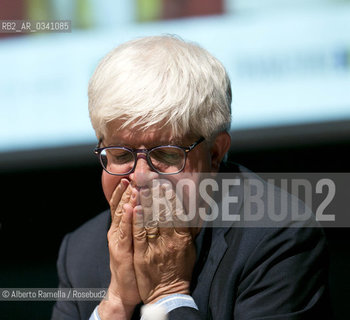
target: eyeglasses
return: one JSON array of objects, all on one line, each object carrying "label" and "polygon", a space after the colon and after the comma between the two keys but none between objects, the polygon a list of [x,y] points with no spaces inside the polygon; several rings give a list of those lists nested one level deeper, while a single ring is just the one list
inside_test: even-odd
[{"label": "eyeglasses", "polygon": [[119,176],[130,174],[134,171],[137,163],[137,154],[141,153],[146,155],[146,159],[150,167],[156,172],[163,175],[168,175],[180,173],[184,169],[188,153],[192,150],[206,138],[202,137],[188,147],[184,147],[172,145],[158,146],[148,149],[135,149],[118,146],[112,146],[99,148],[100,143],[94,150],[94,152],[98,157],[103,168],[108,174]]}]

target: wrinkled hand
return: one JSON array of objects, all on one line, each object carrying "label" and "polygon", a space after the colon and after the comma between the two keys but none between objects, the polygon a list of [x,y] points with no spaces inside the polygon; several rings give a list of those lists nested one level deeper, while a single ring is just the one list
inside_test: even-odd
[{"label": "wrinkled hand", "polygon": [[[190,228],[188,228],[187,224],[178,219],[181,214],[185,214],[184,210],[177,198],[174,190],[168,186],[162,185],[159,192],[154,192],[154,189],[147,189],[141,190],[140,195],[141,205],[136,206],[133,211],[134,262],[134,266],[136,275],[139,293],[144,303],[152,303],[167,295],[175,293],[189,294],[189,288],[196,255],[194,243]],[[157,207],[161,208],[159,212],[155,212],[155,208],[154,203],[160,200],[165,205]]]},{"label": "wrinkled hand", "polygon": [[[134,308],[141,300],[138,289],[134,269],[132,235],[132,219],[133,209],[137,203],[137,191],[132,189],[130,185],[126,179],[122,179],[120,183],[115,190],[111,198],[110,203],[112,221],[111,226],[107,234],[110,260],[111,280],[108,290],[108,300],[103,300],[99,307],[99,312],[101,319],[108,319],[111,315],[111,304],[118,308],[119,319],[129,318]],[[119,310],[121,306],[123,310]]]}]

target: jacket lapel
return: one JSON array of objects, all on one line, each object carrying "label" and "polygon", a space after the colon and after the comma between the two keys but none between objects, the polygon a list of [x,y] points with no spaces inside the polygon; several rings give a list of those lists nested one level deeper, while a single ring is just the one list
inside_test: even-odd
[{"label": "jacket lapel", "polygon": [[198,307],[202,317],[205,319],[207,314],[208,303],[210,290],[213,278],[220,262],[223,256],[227,249],[227,244],[224,236],[227,228],[217,228],[213,229],[211,246],[205,263],[203,268],[200,273],[198,278],[197,285],[193,291],[192,295]]},{"label": "jacket lapel", "polygon": [[[230,229],[231,229],[234,222],[229,223],[222,220],[222,227],[212,227],[211,243],[209,246],[207,257],[203,267],[198,277],[197,284],[192,293],[192,295],[199,309],[202,318],[204,319],[208,318],[208,311],[209,297],[211,293],[211,286],[217,269],[228,247],[228,245],[225,236]],[[231,214],[238,214],[241,209],[243,201],[243,186],[234,187],[235,193],[238,197],[238,201]],[[222,208],[222,194],[217,201],[219,208]],[[233,178],[241,178],[240,173],[234,173]],[[205,244],[203,246],[202,250],[205,250]],[[223,219],[221,211],[221,218]],[[206,232],[204,238],[208,233]]]}]

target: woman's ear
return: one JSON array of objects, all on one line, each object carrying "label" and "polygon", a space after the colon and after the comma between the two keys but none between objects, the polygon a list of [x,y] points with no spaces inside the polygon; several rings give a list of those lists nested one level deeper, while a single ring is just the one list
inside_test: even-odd
[{"label": "woman's ear", "polygon": [[225,155],[228,151],[230,147],[231,143],[231,139],[229,134],[225,131],[218,134],[212,144],[210,152],[211,152],[211,167],[212,171],[218,171],[220,166],[220,164],[223,159]]}]

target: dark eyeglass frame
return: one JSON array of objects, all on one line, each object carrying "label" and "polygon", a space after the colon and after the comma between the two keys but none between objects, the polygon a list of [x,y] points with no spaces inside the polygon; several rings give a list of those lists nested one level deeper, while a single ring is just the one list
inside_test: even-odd
[{"label": "dark eyeglass frame", "polygon": [[[99,147],[102,141],[101,139],[98,144],[94,150],[95,155],[97,155],[102,166],[105,171],[109,174],[117,176],[124,176],[130,174],[135,170],[137,163],[138,158],[137,155],[138,153],[142,153],[146,155],[146,159],[148,164],[153,170],[159,174],[164,175],[172,175],[180,173],[184,169],[186,162],[188,153],[194,149],[198,145],[206,139],[204,137],[200,137],[196,142],[187,147],[172,145],[162,145],[153,147],[149,149],[135,149],[126,147],[118,146]],[[161,172],[155,168],[150,159],[149,153],[156,149],[162,148],[168,147],[180,149],[184,151],[184,163],[181,169],[176,172],[172,173],[167,173]],[[126,173],[119,174],[117,173],[112,173],[107,170],[104,165],[102,159],[101,154],[104,149],[117,149],[126,150],[130,152],[134,155],[134,164],[132,168]]]}]

